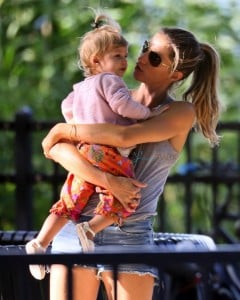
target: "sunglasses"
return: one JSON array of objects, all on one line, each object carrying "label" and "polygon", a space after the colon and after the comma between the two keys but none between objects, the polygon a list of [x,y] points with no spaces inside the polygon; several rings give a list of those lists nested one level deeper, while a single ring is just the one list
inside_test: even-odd
[{"label": "sunglasses", "polygon": [[169,65],[162,63],[162,59],[160,55],[156,52],[152,51],[150,51],[149,50],[150,45],[149,41],[146,40],[143,45],[142,48],[142,53],[145,53],[149,51],[149,54],[148,55],[149,62],[151,66],[156,67],[160,66],[161,65],[167,67],[169,67]]}]

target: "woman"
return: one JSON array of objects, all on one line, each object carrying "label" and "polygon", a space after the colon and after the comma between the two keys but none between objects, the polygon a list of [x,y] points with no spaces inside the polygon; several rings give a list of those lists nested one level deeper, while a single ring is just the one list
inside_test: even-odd
[{"label": "woman", "polygon": [[[133,100],[129,91],[122,78],[127,68],[128,43],[121,33],[120,26],[105,14],[95,14],[93,29],[85,33],[81,40],[79,47],[79,63],[85,76],[84,80],[74,84],[73,89],[61,103],[62,113],[67,123],[107,123],[120,124],[126,126],[159,114],[159,110],[151,110],[144,105]],[[81,213],[88,201],[95,192],[96,186],[82,179],[81,175],[77,177],[70,171],[61,189],[59,200],[54,203],[37,236],[26,244],[26,253],[31,254],[45,253],[47,248],[54,237],[70,219],[77,222],[80,218]],[[135,177],[132,161],[128,157],[133,148],[116,148],[100,145],[86,143],[82,142],[77,145],[72,144],[72,151],[67,154],[68,158],[80,155],[99,169],[117,176]],[[76,227],[83,252],[89,252],[94,250],[93,237],[103,229],[114,223],[120,223],[130,214],[112,194],[106,192],[100,195],[100,200],[95,210],[95,214],[92,219],[87,222],[78,223]],[[42,280],[45,275],[45,265],[30,265],[30,273],[37,279]]]},{"label": "woman", "polygon": [[[42,142],[45,155],[50,158],[52,157],[66,168],[77,175],[79,168],[84,168],[86,180],[110,190],[126,208],[133,203],[138,202],[138,207],[122,226],[110,226],[100,234],[106,238],[103,245],[121,245],[126,242],[124,250],[131,237],[131,243],[138,246],[153,244],[151,220],[155,213],[159,196],[162,192],[171,167],[176,162],[188,136],[190,130],[194,126],[200,131],[212,145],[218,144],[219,138],[215,131],[220,111],[220,105],[217,93],[217,83],[219,67],[219,59],[217,53],[212,46],[198,42],[190,32],[177,28],[163,28],[152,37],[150,41],[145,41],[134,71],[134,78],[141,83],[132,93],[133,99],[151,108],[168,105],[168,109],[158,116],[143,122],[128,126],[115,126],[106,124],[88,125],[57,124]],[[91,143],[103,144],[119,147],[130,147],[134,145],[139,145],[132,155],[135,166],[136,180],[113,176],[92,168],[76,157],[76,162],[68,161],[65,155],[66,148],[61,140],[77,141],[82,140]],[[152,299],[153,287],[158,275],[156,270],[150,266],[142,265],[122,265],[119,270],[117,286],[117,299],[126,300],[131,300],[135,299],[148,300]],[[73,269],[74,290],[73,288],[74,300],[91,300],[96,299],[101,277],[105,286],[108,299],[114,299],[113,280],[111,270],[105,268],[79,267]],[[61,300],[66,299],[66,269],[62,266],[52,266],[51,273],[51,300]],[[69,224],[53,242],[53,251],[63,252],[77,251],[77,240],[73,225]],[[170,96],[171,89],[192,75],[188,90],[183,95],[183,101],[177,101]],[[93,214],[93,207],[89,205],[83,212],[87,219]],[[97,235],[95,239],[95,246],[101,245]],[[134,234],[138,229],[138,235]]]}]

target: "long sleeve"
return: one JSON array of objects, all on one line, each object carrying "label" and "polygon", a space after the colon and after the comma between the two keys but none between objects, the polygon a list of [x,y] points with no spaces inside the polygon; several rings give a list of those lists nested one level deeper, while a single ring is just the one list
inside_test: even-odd
[{"label": "long sleeve", "polygon": [[118,76],[113,74],[107,73],[103,73],[102,76],[99,76],[99,84],[105,96],[105,98],[112,110],[116,113],[126,118],[138,120],[145,119],[149,118],[150,114],[150,109],[143,105],[133,100],[129,91],[129,90],[123,80]]},{"label": "long sleeve", "polygon": [[64,117],[66,121],[66,122],[70,122],[73,118],[73,103],[74,95],[74,91],[73,91],[62,101],[61,106],[61,110]]},{"label": "long sleeve", "polygon": [[126,125],[134,124],[137,120],[147,119],[150,115],[150,109],[143,105],[133,100],[129,91],[123,80],[118,76],[114,75],[111,73],[103,73],[88,77],[83,81],[73,85],[73,90],[62,103],[62,111],[67,121],[73,119],[75,122],[83,124],[91,123],[108,123]]}]

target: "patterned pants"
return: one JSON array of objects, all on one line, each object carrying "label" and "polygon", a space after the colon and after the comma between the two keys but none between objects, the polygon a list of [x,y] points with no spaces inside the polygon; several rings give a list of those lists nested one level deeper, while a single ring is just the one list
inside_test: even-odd
[{"label": "patterned pants", "polygon": [[[61,190],[60,196],[60,200],[54,204],[50,210],[51,213],[77,221],[79,218],[82,211],[88,202],[92,194],[96,192],[96,186],[77,177],[73,174],[69,173]],[[133,165],[129,158],[121,156],[117,150],[113,148],[101,145],[83,143],[79,147],[79,153],[93,165],[101,170],[117,176],[134,177]],[[95,213],[100,215],[113,217],[115,223],[121,223],[122,219],[130,215],[130,214],[122,205],[109,191],[99,194],[100,200],[95,210]],[[99,187],[100,191],[101,187]]]}]

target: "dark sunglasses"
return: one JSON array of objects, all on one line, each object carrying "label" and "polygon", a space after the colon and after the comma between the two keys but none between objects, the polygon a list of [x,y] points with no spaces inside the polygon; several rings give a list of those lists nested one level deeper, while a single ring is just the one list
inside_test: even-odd
[{"label": "dark sunglasses", "polygon": [[148,57],[150,65],[154,67],[157,67],[161,65],[167,67],[169,67],[169,65],[162,63],[162,59],[160,55],[161,54],[157,54],[159,53],[153,51],[149,51],[149,49],[150,46],[149,41],[146,40],[143,45],[142,48],[142,53],[144,53],[149,52]]}]

